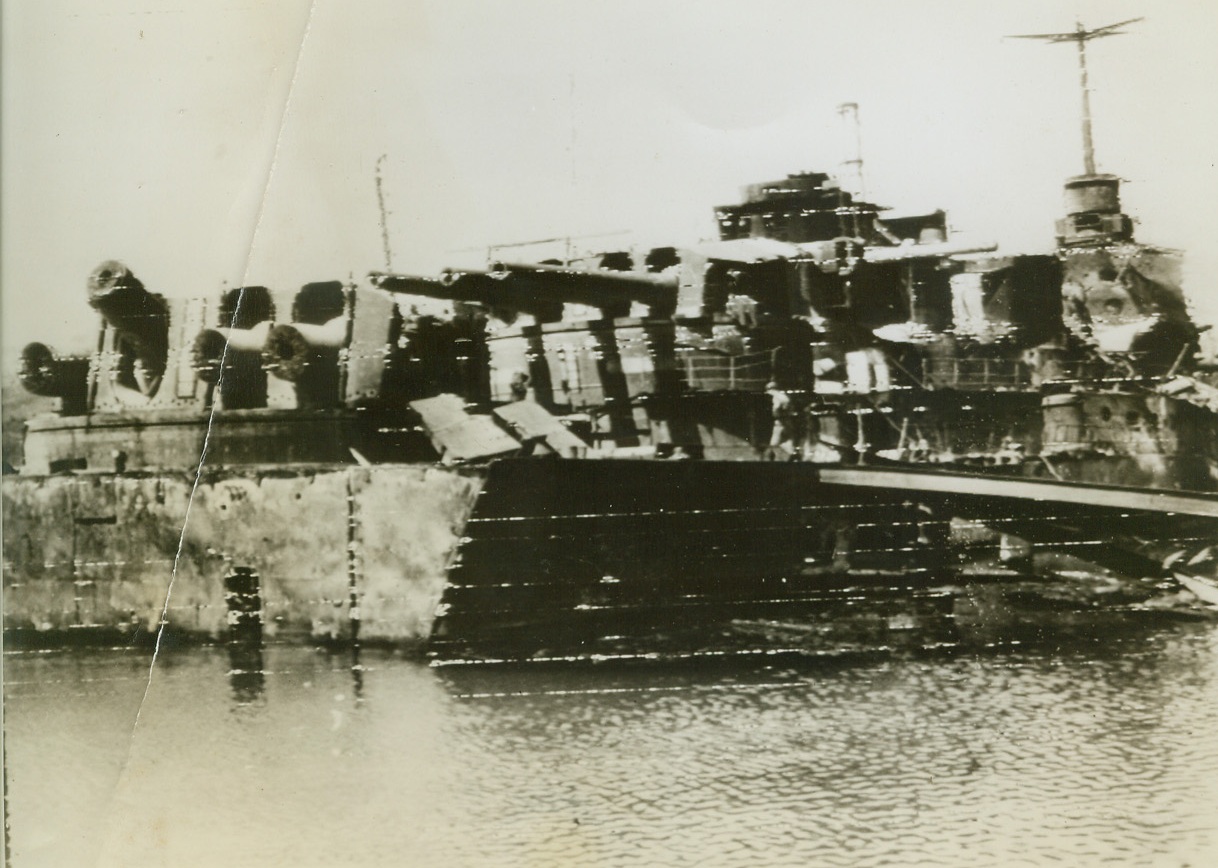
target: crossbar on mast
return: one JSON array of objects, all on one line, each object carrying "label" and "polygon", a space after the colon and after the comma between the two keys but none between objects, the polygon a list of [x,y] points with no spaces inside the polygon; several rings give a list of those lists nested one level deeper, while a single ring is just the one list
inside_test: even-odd
[{"label": "crossbar on mast", "polygon": [[1082,100],[1082,127],[1085,173],[1089,175],[1096,174],[1092,129],[1089,82],[1086,62],[1085,43],[1093,39],[1108,36],[1119,35],[1124,32],[1118,29],[1144,19],[1136,18],[1093,29],[1085,29],[1081,22],[1076,22],[1075,31],[1060,33],[1012,35],[1007,38],[1033,39],[1053,43],[1075,42],[1077,46]]}]

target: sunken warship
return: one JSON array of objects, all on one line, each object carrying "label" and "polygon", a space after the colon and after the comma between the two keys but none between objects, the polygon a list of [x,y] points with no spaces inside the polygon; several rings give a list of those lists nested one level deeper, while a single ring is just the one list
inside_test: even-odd
[{"label": "sunken warship", "polygon": [[[1068,180],[1054,251],[1016,256],[953,241],[943,210],[897,217],[847,191],[828,173],[804,172],[748,187],[742,202],[716,208],[719,239],[694,246],[607,253],[588,261],[503,262],[426,277],[376,271],[360,282],[313,282],[289,293],[248,285],[208,298],[164,298],[120,262],[102,262],[87,279],[87,299],[100,320],[95,351],[66,356],[39,342],[24,348],[20,380],[31,393],[58,398],[58,411],[27,421],[24,466],[4,479],[4,626],[11,637],[140,636],[168,629],[220,639],[253,611],[273,639],[431,645],[442,656],[617,655],[659,645],[678,652],[696,626],[698,638],[750,630],[772,644],[848,622],[856,638],[887,642],[913,620],[963,621],[959,589],[996,577],[1049,585],[1035,564],[1053,556],[1128,580],[1116,599],[1140,604],[1175,573],[1205,583],[1218,537],[1218,394],[1198,368],[1198,334],[1181,287],[1181,254],[1137,242],[1119,199],[1120,178],[1092,170]],[[420,298],[449,302],[448,315],[419,314]]]}]

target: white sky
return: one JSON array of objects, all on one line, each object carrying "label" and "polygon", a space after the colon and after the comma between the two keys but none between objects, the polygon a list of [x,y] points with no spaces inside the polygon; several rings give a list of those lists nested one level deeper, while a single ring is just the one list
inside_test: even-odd
[{"label": "white sky", "polygon": [[170,295],[208,295],[226,281],[289,289],[309,280],[355,277],[384,266],[373,170],[382,153],[395,270],[431,274],[444,265],[478,265],[485,255],[461,250],[537,238],[634,230],[633,236],[586,240],[586,245],[689,243],[713,235],[712,206],[736,201],[743,185],[801,170],[836,170],[846,153],[836,105],[859,102],[869,198],[903,209],[947,208],[955,228],[1014,250],[1048,249],[1064,177],[1082,171],[1074,46],[1002,39],[1007,34],[1069,30],[1077,15],[1091,27],[1145,15],[1126,35],[1089,43],[1098,167],[1125,177],[1124,209],[1139,220],[1139,239],[1189,251],[1189,289],[1202,321],[1218,322],[1218,260],[1210,242],[1217,192],[1218,5],[1205,0],[1025,0],[985,3],[974,0],[781,0],[657,2],[318,0],[314,3],[177,0],[5,0],[2,9],[2,205],[0,277],[5,363],[30,339],[50,340],[66,350],[93,326],[83,289],[90,269],[107,257],[125,261],[151,289]]}]

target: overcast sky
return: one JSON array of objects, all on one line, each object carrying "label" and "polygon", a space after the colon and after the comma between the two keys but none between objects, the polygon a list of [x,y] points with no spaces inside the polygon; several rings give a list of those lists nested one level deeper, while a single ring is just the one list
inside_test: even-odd
[{"label": "overcast sky", "polygon": [[[658,2],[318,0],[314,3],[177,0],[5,0],[2,9],[2,305],[5,360],[33,338],[69,344],[93,322],[83,296],[86,276],[104,258],[122,259],[151,289],[170,295],[201,295],[242,282],[288,289],[310,280],[357,277],[384,266],[374,178],[381,154],[394,269],[419,273],[482,262],[485,246],[556,236],[633,232],[577,241],[589,248],[691,242],[713,235],[712,207],[736,200],[743,185],[801,170],[835,170],[847,155],[835,106],[846,100],[860,103],[867,190],[873,200],[905,210],[947,208],[954,228],[1018,252],[1048,249],[1064,177],[1082,171],[1075,49],[1002,38],[1007,34],[1069,30],[1078,16],[1091,27],[1145,15],[1127,34],[1089,43],[1098,167],[1125,177],[1124,209],[1139,220],[1139,239],[1189,251],[1189,289],[1203,321],[1218,321],[1212,211],[1217,198],[1218,5],[1206,0],[1017,0]],[[553,256],[554,249],[523,249],[517,255]]]}]

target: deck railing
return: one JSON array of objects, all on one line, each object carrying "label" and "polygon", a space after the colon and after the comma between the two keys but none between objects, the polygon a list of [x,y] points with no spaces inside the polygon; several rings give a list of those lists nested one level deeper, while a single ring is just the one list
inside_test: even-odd
[{"label": "deck railing", "polygon": [[1104,381],[1129,381],[1130,375],[1103,361],[1097,360],[1064,361],[1056,360],[1045,361],[1034,368],[1025,362],[1017,359],[962,358],[924,359],[922,363],[922,382],[930,388],[950,388],[966,390],[1008,390],[1031,391],[1046,383],[1092,383]]},{"label": "deck railing", "polygon": [[948,388],[966,390],[1031,390],[1035,388],[1030,368],[1023,361],[1008,359],[971,358],[952,358],[948,359],[924,359],[922,366],[922,381],[931,388]]},{"label": "deck railing", "polygon": [[678,364],[681,369],[688,388],[699,391],[736,391],[761,392],[773,376],[775,350],[733,356],[696,350],[678,350]]},{"label": "deck railing", "polygon": [[1173,438],[1160,438],[1143,429],[1120,426],[1088,425],[1050,422],[1045,428],[1042,445],[1043,449],[1049,452],[1075,450],[1096,450],[1102,452],[1109,451],[1125,455],[1140,454],[1144,455],[1173,454],[1178,450]]}]

